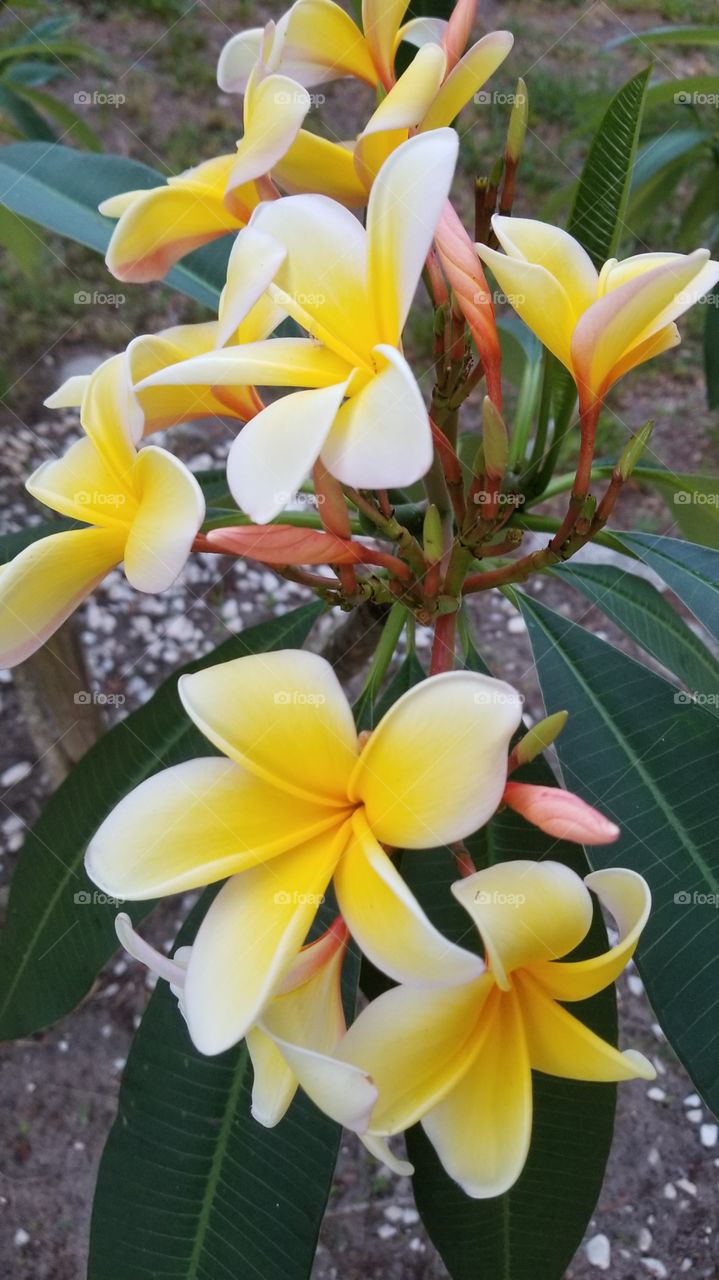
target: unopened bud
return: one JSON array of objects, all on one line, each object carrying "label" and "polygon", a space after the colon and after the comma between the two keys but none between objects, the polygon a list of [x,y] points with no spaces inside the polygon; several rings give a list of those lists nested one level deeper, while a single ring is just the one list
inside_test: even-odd
[{"label": "unopened bud", "polygon": [[621,455],[617,469],[623,481],[627,480],[631,475],[650,439],[654,428],[654,422],[650,420],[629,440]]},{"label": "unopened bud", "polygon": [[507,162],[515,165],[519,162],[522,152],[526,133],[528,114],[528,94],[525,82],[520,76],[517,82],[514,102],[511,113],[508,127],[506,149]]},{"label": "unopened bud", "polygon": [[517,766],[528,764],[544,751],[554,742],[565,726],[568,716],[568,711],[560,711],[543,719],[533,726],[515,747],[512,753]]},{"label": "unopened bud", "polygon": [[507,429],[501,415],[490,398],[486,395],[483,402],[483,442],[485,465],[487,472],[499,477],[503,476],[507,469],[509,446]]},{"label": "unopened bud", "polygon": [[429,563],[434,564],[441,560],[443,553],[443,536],[442,521],[437,507],[433,504],[428,507],[424,517],[423,532],[423,546],[425,557]]},{"label": "unopened bud", "polygon": [[599,845],[613,842],[620,836],[620,828],[574,794],[560,788],[508,782],[503,795],[504,802],[512,809],[550,836],[587,845]]}]

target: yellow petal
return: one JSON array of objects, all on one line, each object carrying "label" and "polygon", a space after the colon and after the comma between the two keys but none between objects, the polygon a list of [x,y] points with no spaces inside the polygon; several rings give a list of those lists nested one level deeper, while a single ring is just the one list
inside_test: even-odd
[{"label": "yellow petal", "polygon": [[163,591],[172,584],[186,563],[192,544],[205,516],[205,502],[199,485],[187,468],[170,453],[155,446],[149,446],[140,451],[134,471],[134,479],[138,494],[138,507],[133,519],[125,547],[124,566],[127,579],[136,589],[148,592]]},{"label": "yellow petal", "polygon": [[[174,264],[187,253],[202,244],[237,228],[249,218],[251,209],[246,209],[244,219],[227,208],[224,202],[225,189],[236,158],[232,153],[208,161],[163,185],[138,194],[123,212],[111,238],[106,257],[107,267],[117,279],[129,282],[145,282],[163,278]],[[106,204],[100,210],[109,212]]]},{"label": "yellow petal", "polygon": [[454,895],[472,917],[483,939],[490,967],[500,987],[507,990],[511,985],[510,973],[518,968],[565,956],[583,940],[591,924],[593,910],[590,895],[581,878],[564,865],[553,861],[533,862],[525,859],[496,864],[452,885]]},{"label": "yellow petal", "polygon": [[579,1080],[608,1082],[636,1078],[655,1079],[656,1071],[643,1055],[633,1050],[621,1052],[603,1040],[544,993],[541,986],[526,972],[516,978],[516,992],[520,1003],[529,1052],[533,1068],[555,1076]]},{"label": "yellow petal", "polygon": [[298,796],[342,809],[348,808],[347,785],[358,752],[357,735],[350,707],[330,664],[315,654],[297,650],[282,650],[236,659],[181,678],[178,687],[183,706],[201,731],[217,748],[259,776]]},{"label": "yellow petal", "polygon": [[452,70],[433,102],[422,123],[423,131],[436,129],[451,124],[462,109],[482,87],[507,57],[513,45],[513,37],[509,31],[496,31],[488,34],[468,50]]},{"label": "yellow petal", "polygon": [[415,136],[397,148],[384,164],[373,185],[367,211],[367,279],[376,317],[379,340],[397,346],[439,218],[450,188],[458,151],[458,139],[454,130],[440,129],[428,134]]},{"label": "yellow petal", "polygon": [[[200,417],[233,416],[248,421],[263,405],[253,387],[244,385],[239,387],[223,388],[221,398],[212,387],[202,386],[188,382],[184,385],[147,386],[136,394],[144,417],[145,434]],[[129,343],[128,354],[133,380],[138,383],[174,365],[214,351],[218,344],[218,322],[212,321],[173,327],[155,335],[142,335]]]},{"label": "yellow petal", "polygon": [[252,1062],[254,1077],[253,1082],[251,1112],[254,1119],[265,1127],[274,1127],[285,1115],[295,1095],[298,1085],[297,1079],[272,1038],[259,1027],[251,1027],[244,1037]]},{"label": "yellow petal", "polygon": [[680,335],[676,324],[671,323],[652,336],[631,348],[629,352],[613,366],[608,385],[612,385],[632,369],[649,360],[677,346],[680,342]]},{"label": "yellow petal", "polygon": [[521,718],[521,702],[518,693],[503,682],[471,672],[453,672],[430,678],[403,695],[376,727],[361,755],[351,784],[351,795],[365,804],[367,820],[377,840],[397,847],[420,848],[440,846],[466,837],[489,819],[499,804],[506,779],[508,743]]},{"label": "yellow petal", "polygon": [[15,666],[40,648],[108,572],[122,557],[125,532],[112,528],[62,532],[39,540],[27,547],[7,565],[0,567],[0,667]]},{"label": "yellow petal", "polygon": [[397,43],[397,36],[408,5],[407,0],[362,0],[362,22],[365,38],[380,79],[386,87],[390,86],[394,78],[394,54]]},{"label": "yellow petal", "polygon": [[376,82],[376,74],[366,42],[356,24],[342,8],[331,0],[302,0],[291,7],[285,31],[280,65],[288,75],[293,75],[305,85],[315,85],[338,77],[353,76],[364,80],[373,86]]},{"label": "yellow petal", "polygon": [[[217,346],[222,346],[231,340],[241,323],[246,320],[273,279],[286,255],[285,247],[252,226],[247,226],[235,239],[228,263],[226,281],[219,301]],[[257,333],[255,337],[265,337],[263,333]]]},{"label": "yellow petal", "polygon": [[119,530],[123,546],[129,525],[134,516],[137,506],[136,497],[130,484],[122,483],[100,455],[91,440],[85,438],[75,442],[60,458],[43,463],[26,482],[27,491],[39,501],[70,518],[101,527]]},{"label": "yellow petal", "polygon": [[217,1054],[235,1044],[261,1016],[265,1005],[288,972],[308,932],[347,838],[345,832],[336,828],[291,851],[230,878],[211,905],[194,942],[187,972],[184,1000],[190,1034],[200,1053]]},{"label": "yellow petal", "polygon": [[174,366],[164,368],[139,384],[139,393],[143,394],[148,387],[161,387],[191,383],[199,385],[223,387],[245,386],[251,383],[262,386],[329,387],[341,380],[346,380],[350,371],[346,363],[333,352],[309,338],[276,338],[215,349]]},{"label": "yellow petal", "polygon": [[390,1147],[387,1139],[365,1134],[360,1139],[363,1145],[373,1157],[382,1163],[393,1172],[401,1177],[411,1176],[414,1172],[414,1166],[410,1163],[395,1156]]},{"label": "yellow petal", "polygon": [[299,1084],[319,1109],[342,1126],[353,1131],[362,1133],[366,1130],[371,1112],[377,1097],[376,1088],[365,1072],[354,1066],[331,1057],[275,1037],[275,1044],[290,1067]]},{"label": "yellow petal", "polygon": [[136,457],[135,443],[142,437],[143,419],[141,409],[133,390],[128,357],[125,351],[104,360],[90,375],[81,400],[81,421],[86,434],[91,440],[107,466],[115,473],[121,484],[130,484]]},{"label": "yellow petal", "polygon": [[546,268],[512,258],[478,243],[475,247],[482,262],[491,269],[506,299],[529,328],[552,353],[571,371],[572,367],[571,343],[575,325],[574,309],[566,292],[557,280]]},{"label": "yellow petal", "polygon": [[86,855],[87,870],[92,880],[113,897],[141,900],[192,889],[233,875],[337,827],[337,813],[288,794],[231,761],[209,757],[187,761],[159,772],[129,793],[111,812],[92,839]]},{"label": "yellow petal", "polygon": [[363,952],[371,962],[398,982],[452,983],[469,981],[481,975],[485,967],[478,957],[449,942],[432,925],[390,859],[375,839],[361,810],[352,819],[353,836],[337,868],[334,883],[340,909],[349,928]]},{"label": "yellow petal", "polygon": [[634,280],[661,265],[665,265],[685,255],[675,253],[652,252],[632,256],[619,262],[616,258],[608,260],[603,266],[599,278],[597,296],[602,297],[628,281]]},{"label": "yellow petal", "polygon": [[302,129],[284,157],[273,168],[273,178],[283,189],[291,194],[303,192],[318,192],[351,208],[356,208],[366,204],[367,192],[355,169],[353,149],[343,143],[330,140]]},{"label": "yellow petal", "polygon": [[622,971],[633,954],[648,918],[651,906],[651,895],[646,881],[638,874],[628,869],[614,868],[595,872],[586,877],[585,882],[614,917],[619,927],[620,938],[617,944],[607,952],[599,956],[575,962],[542,962],[532,967],[532,976],[538,980],[549,995],[562,1001],[584,1000],[613,983]]},{"label": "yellow petal", "polygon": [[46,398],[43,402],[45,407],[54,408],[80,407],[90,377],[89,373],[82,375],[73,375],[66,379],[57,390]]},{"label": "yellow petal", "polygon": [[387,488],[412,484],[426,474],[432,464],[433,446],[428,414],[414,375],[400,352],[393,347],[381,344],[374,349],[379,372],[339,407],[330,430],[321,448],[322,459],[330,473],[342,482],[357,488]]},{"label": "yellow petal", "polygon": [[367,1006],[352,1025],[340,1045],[337,1056],[367,1072],[378,1090],[378,1099],[369,1124],[370,1135],[388,1136],[402,1131],[418,1121],[449,1092],[467,1071],[477,1051],[477,1029],[485,1002],[494,985],[490,975],[485,975],[471,983],[438,987],[426,985],[403,985],[386,992]]},{"label": "yellow petal", "polygon": [[253,77],[245,101],[245,132],[237,147],[237,158],[228,179],[227,191],[230,192],[270,172],[274,166],[286,153],[296,138],[311,104],[309,93],[300,84],[286,76],[270,74],[255,82]]},{"label": "yellow petal", "polygon": [[450,1092],[423,1120],[423,1126],[447,1173],[473,1198],[487,1198],[503,1194],[514,1184],[523,1169],[529,1149],[532,1123],[532,1087],[529,1057],[517,999],[514,993],[501,994],[495,990],[488,1000],[482,1015],[482,1031],[479,1049],[469,1069]]},{"label": "yellow petal", "polygon": [[492,219],[492,227],[502,247],[509,256],[545,268],[562,287],[571,303],[576,319],[596,300],[598,291],[598,275],[590,257],[578,242],[564,230],[536,220],[494,215]]},{"label": "yellow petal", "polygon": [[381,165],[393,149],[406,139],[409,131],[420,124],[439,89],[446,69],[446,59],[443,50],[436,45],[428,44],[419,51],[405,71],[382,100],[358,139],[355,152],[358,169],[365,186],[369,189]]}]

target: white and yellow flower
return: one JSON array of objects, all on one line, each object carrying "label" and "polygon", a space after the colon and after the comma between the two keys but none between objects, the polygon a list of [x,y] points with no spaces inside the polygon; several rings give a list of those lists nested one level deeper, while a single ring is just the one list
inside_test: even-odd
[{"label": "white and yellow flower", "polygon": [[719,281],[719,263],[712,262],[707,249],[699,249],[690,254],[662,253],[639,254],[622,261],[610,259],[598,273],[584,248],[567,232],[536,220],[495,216],[491,224],[504,253],[477,244],[479,256],[492,271],[516,312],[574,377],[583,409],[600,402],[608,389],[628,371],[676,345],[680,340],[675,321]]},{"label": "white and yellow flower", "polygon": [[[228,483],[238,503],[257,523],[267,522],[280,512],[288,494],[297,490],[320,457],[328,471],[343,483],[362,488],[383,488],[412,484],[429,470],[433,454],[430,421],[417,383],[401,351],[401,334],[450,184],[457,155],[457,136],[445,128],[409,139],[388,158],[375,182],[368,206],[366,231],[344,207],[321,196],[295,196],[262,205],[232,251],[246,262],[245,285],[252,269],[250,249],[255,235],[276,242],[286,256],[277,270],[263,266],[269,297],[311,336],[234,345],[163,371],[142,382],[139,389],[187,382],[223,388],[249,384],[306,388],[271,404],[248,424],[236,439],[228,459]],[[229,279],[241,275],[231,259]]]},{"label": "white and yellow flower", "polygon": [[72,445],[63,457],[43,463],[25,484],[31,495],[58,513],[90,527],[60,532],[35,541],[0,570],[0,665],[10,667],[24,660],[44,643],[114,566],[123,561],[129,584],[146,593],[165,590],[181,571],[206,512],[202,493],[192,474],[168,452],[152,445],[137,451],[130,429],[139,422],[124,394],[128,389],[117,361],[103,378],[90,385],[83,403],[84,438]]},{"label": "white and yellow flower", "polygon": [[279,989],[305,939],[331,878],[345,922],[367,956],[398,981],[411,978],[468,980],[482,973],[482,961],[447,942],[428,923],[382,845],[421,849],[459,840],[485,823],[496,809],[505,786],[508,744],[522,713],[518,694],[500,681],[465,671],[429,678],[399,699],[362,746],[348,703],[329,664],[312,653],[288,650],[243,658],[180,678],[179,695],[192,720],[224,757],[197,758],[158,773],[129,794],[107,818],[88,847],[86,863],[90,877],[108,893],[127,899],[148,899],[228,878],[199,928],[187,971],[184,1004],[191,1036],[201,1052],[217,1053],[239,1040],[260,1018],[268,1001]]}]

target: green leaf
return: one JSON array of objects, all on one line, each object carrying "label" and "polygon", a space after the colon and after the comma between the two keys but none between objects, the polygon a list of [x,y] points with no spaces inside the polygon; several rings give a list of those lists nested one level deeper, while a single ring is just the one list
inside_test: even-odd
[{"label": "green leaf", "polygon": [[[68,237],[102,253],[106,251],[115,222],[100,215],[96,206],[106,198],[131,189],[149,189],[163,184],[164,177],[144,164],[119,156],[88,154],[56,144],[28,142],[0,148],[0,204],[39,223],[57,234]],[[166,283],[215,310],[224,284],[230,237],[222,238],[191,253],[168,274]]]},{"label": "green leaf", "polygon": [[[535,1073],[533,1137],[529,1157],[520,1179],[507,1194],[488,1201],[471,1200],[445,1173],[419,1125],[408,1133],[408,1154],[415,1165],[414,1190],[419,1213],[453,1280],[559,1280],[580,1243],[599,1194],[611,1144],[616,1092],[615,1086],[562,1080]],[[402,872],[435,924],[461,946],[479,949],[479,939],[448,887],[458,877],[448,850],[403,854]],[[478,864],[477,849],[490,864],[524,857],[533,860],[549,857],[569,864],[582,876],[590,870],[580,847],[551,839],[506,809],[470,844]],[[572,1012],[605,1038],[616,1044],[616,1007],[612,987],[590,1001],[572,1007]],[[556,783],[547,763],[539,759],[516,774],[519,780],[552,786]],[[606,933],[598,911],[592,930],[577,954],[592,955],[607,948]]]},{"label": "green leaf", "polygon": [[[556,568],[551,572],[573,585],[603,611],[610,619],[670,672],[676,675],[691,691],[719,689],[719,662],[653,585],[637,575],[612,565],[598,565],[579,563]],[[719,698],[716,705],[706,704],[719,717]]]},{"label": "green leaf", "polygon": [[719,855],[715,838],[719,783],[716,762],[719,751],[719,728],[714,717],[700,707],[682,701],[674,686],[531,597],[514,592],[526,622],[546,706],[568,708],[570,719],[555,744],[567,786],[615,820],[623,831],[617,844],[587,850],[594,867],[627,866],[644,875],[652,889],[653,909],[636,957],[650,1000],[665,1034],[709,1105],[719,1109],[719,1072],[716,1050],[719,976]]},{"label": "green leaf", "polygon": [[5,534],[0,536],[0,565],[7,563],[11,560],[25,548],[38,540],[56,533],[84,527],[80,522],[73,521],[68,518],[59,518],[52,520],[47,520],[12,533]]},{"label": "green leaf", "polygon": [[623,531],[617,535],[623,543],[660,576],[715,638],[719,636],[719,552],[676,539]]},{"label": "green leaf", "polygon": [[[719,408],[719,295],[715,291],[712,301],[707,303],[705,308],[704,361],[708,408],[713,409]],[[713,178],[716,184],[717,178],[716,171]]]},{"label": "green leaf", "polygon": [[[676,473],[657,466],[649,466],[641,464],[634,469],[633,479],[650,483],[655,486],[666,503],[682,533],[692,542],[715,548],[719,543],[719,478],[711,475]],[[610,476],[612,468],[608,466],[599,469],[598,474]]]},{"label": "green leaf", "polygon": [[3,113],[13,121],[19,134],[32,140],[54,141],[56,137],[55,133],[40,113],[17,92],[15,87],[0,83],[0,113]]},{"label": "green leaf", "polygon": [[74,140],[93,151],[98,152],[102,151],[102,144],[96,132],[80,119],[78,115],[63,102],[52,95],[37,88],[18,84],[15,91],[41,114],[43,113],[58,121],[66,138],[71,136]]},{"label": "green leaf", "polygon": [[[212,1059],[196,1052],[169,986],[161,981],[153,995],[131,1049],[121,1087],[118,1114],[102,1159],[93,1209],[88,1280],[117,1280],[119,1259],[123,1280],[142,1280],[161,1275],[169,1280],[216,1280],[233,1277],[257,1280],[305,1280],[310,1274],[342,1131],[300,1094],[276,1129],[265,1129],[250,1115],[252,1071],[245,1043]],[[177,939],[183,946],[193,939],[213,892],[207,891]],[[346,994],[356,988],[358,957],[348,954],[343,975]]]},{"label": "green leaf", "polygon": [[609,49],[628,43],[637,43],[642,45],[669,44],[707,46],[719,44],[719,29],[716,25],[712,26],[673,25],[652,28],[642,32],[625,34],[608,42],[605,47]]},{"label": "green leaf", "polygon": [[18,268],[30,280],[36,279],[44,256],[44,245],[42,240],[33,229],[30,223],[8,210],[0,207],[0,245],[9,252]]},{"label": "green leaf", "polygon": [[[108,732],[78,764],[50,800],[25,841],[12,886],[0,952],[0,1038],[16,1038],[46,1026],[73,1008],[90,987],[97,973],[117,947],[113,925],[117,904],[107,902],[85,875],[83,861],[86,846],[102,821],[125,794],[158,770],[197,755],[212,755],[211,747],[188,718],[177,695],[177,677],[181,672],[199,670],[246,654],[302,645],[323,606],[311,604],[227,640],[210,654],[186,666],[169,678],[146,704]],[[130,914],[138,921],[152,907],[149,903],[131,904]]]},{"label": "green leaf", "polygon": [[657,198],[673,186],[679,174],[691,164],[696,163],[696,153],[708,147],[712,136],[706,131],[694,128],[683,130],[674,130],[659,138],[653,138],[646,142],[639,151],[633,171],[628,211],[628,219],[633,226],[639,218],[652,215],[655,211]]},{"label": "green leaf", "polygon": [[[710,74],[700,74],[672,78],[653,85],[648,91],[646,98],[646,110],[668,103],[672,103],[679,106],[702,105],[701,99],[707,95],[716,95],[719,90],[719,76]],[[697,95],[701,101],[696,102]]]}]

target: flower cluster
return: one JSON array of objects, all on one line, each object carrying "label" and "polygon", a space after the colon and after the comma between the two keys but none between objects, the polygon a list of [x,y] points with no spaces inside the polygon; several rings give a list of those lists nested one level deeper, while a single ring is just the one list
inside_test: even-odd
[{"label": "flower cluster", "polygon": [[[169,959],[151,951],[122,915],[117,930],[125,947],[171,982],[197,1049],[213,1055],[246,1038],[255,1070],[253,1114],[267,1126],[282,1118],[298,1085],[393,1168],[404,1169],[387,1140],[420,1120],[447,1170],[472,1197],[494,1196],[511,1186],[523,1168],[531,1136],[532,1069],[588,1081],[651,1077],[654,1071],[641,1055],[605,1044],[566,1009],[612,983],[634,951],[650,905],[647,885],[633,871],[608,870],[581,878],[561,863],[514,861],[475,870],[464,843],[505,804],[557,838],[604,844],[620,834],[612,824],[568,792],[507,780],[524,753],[511,743],[520,723],[520,695],[492,677],[454,669],[455,623],[465,595],[526,577],[537,559],[504,560],[523,537],[513,519],[524,498],[519,474],[509,466],[495,307],[483,263],[519,316],[574,379],[578,398],[579,459],[568,511],[542,555],[563,559],[600,529],[632,467],[621,460],[599,504],[589,492],[598,418],[606,394],[620,377],[679,341],[675,320],[719,279],[708,252],[643,254],[597,266],[566,231],[510,214],[526,118],[526,93],[515,98],[501,178],[487,182],[474,238],[449,200],[460,148],[454,120],[510,54],[512,36],[498,30],[469,45],[476,0],[457,0],[449,21],[405,18],[405,0],[363,0],[361,28],[332,0],[298,0],[278,22],[233,36],[221,54],[217,79],[223,92],[243,96],[243,132],[235,152],[210,159],[154,188],[115,195],[99,207],[115,224],[106,261],[118,280],[161,280],[190,250],[233,235],[217,318],[136,338],[87,377],[71,377],[47,402],[54,408],[79,407],[83,438],[28,480],[29,493],[76,525],[33,541],[0,574],[0,662],[12,666],[41,646],[111,568],[122,562],[131,586],[154,593],[170,586],[193,551],[252,556],[347,610],[369,600],[436,628],[430,676],[400,698],[370,734],[360,733],[330,665],[312,653],[288,651],[247,657],[181,678],[180,695],[187,713],[217,753],[164,769],[126,797],[102,825],[87,850],[87,872],[108,895],[147,900],[224,880],[192,944]],[[239,424],[227,461],[227,526],[208,521],[199,483],[172,453],[146,441],[153,432],[211,414]],[[445,844],[454,851],[459,877],[452,890],[467,914],[466,947],[449,942],[432,924],[402,876],[401,859]],[[378,104],[355,139],[334,142],[305,127],[315,87],[345,77],[371,86]],[[346,1027],[339,982],[350,938],[394,984]],[[429,405],[402,339],[419,280],[424,279],[434,313],[433,388]],[[589,932],[594,894],[615,918],[620,940],[602,957],[567,959]],[[483,381],[482,437],[460,449],[458,410]],[[317,516],[299,521],[291,501],[305,485],[314,487]],[[414,50],[405,72],[394,70],[401,44]],[[258,388],[284,392],[266,403]]]}]

